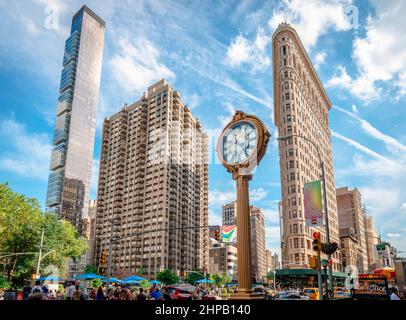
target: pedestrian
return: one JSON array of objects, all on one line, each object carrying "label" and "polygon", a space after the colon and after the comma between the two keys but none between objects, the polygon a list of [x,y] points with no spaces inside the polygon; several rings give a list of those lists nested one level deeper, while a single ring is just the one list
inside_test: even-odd
[{"label": "pedestrian", "polygon": [[162,295],[163,300],[172,300],[172,298],[169,293],[168,290],[169,289],[165,287],[162,291],[163,291],[163,297]]},{"label": "pedestrian", "polygon": [[103,291],[103,287],[101,286],[100,285],[97,291],[96,296],[96,298],[94,299],[99,300],[105,300],[104,292]]},{"label": "pedestrian", "polygon": [[197,286],[192,294],[192,299],[195,300],[202,300],[202,298],[200,292],[200,288],[198,287]]},{"label": "pedestrian", "polygon": [[[71,284],[67,289],[67,298],[65,299],[69,300],[72,300],[72,296],[76,289],[75,283],[76,282],[71,282]],[[78,280],[76,283],[77,284],[79,285],[80,283]]]},{"label": "pedestrian", "polygon": [[80,289],[80,285],[78,284],[75,285],[75,290],[72,295],[72,300],[84,300],[84,297],[82,291]]},{"label": "pedestrian", "polygon": [[141,288],[139,290],[138,296],[137,294],[136,299],[140,301],[144,301],[146,300],[146,296],[144,292],[144,290],[145,289]]},{"label": "pedestrian", "polygon": [[398,294],[398,291],[396,287],[392,287],[391,290],[390,300],[401,300]]},{"label": "pedestrian", "polygon": [[31,294],[42,293],[43,293],[43,290],[40,284],[40,282],[38,279],[35,283],[35,284],[31,291]]},{"label": "pedestrian", "polygon": [[150,299],[159,300],[161,298],[161,294],[158,287],[156,285],[155,288],[153,292],[151,293],[150,294]]}]

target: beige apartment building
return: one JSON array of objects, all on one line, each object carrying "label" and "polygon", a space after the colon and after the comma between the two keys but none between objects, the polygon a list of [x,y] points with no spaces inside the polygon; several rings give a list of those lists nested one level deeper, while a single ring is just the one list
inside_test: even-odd
[{"label": "beige apartment building", "polygon": [[265,220],[263,210],[254,206],[250,206],[250,216],[251,236],[252,250],[251,248],[252,262],[252,271],[257,278],[262,278],[266,277],[267,273],[266,249],[265,240]]},{"label": "beige apartment building", "polygon": [[222,206],[222,224],[225,225],[235,225],[237,224],[236,217],[237,207],[237,203],[238,202],[234,201],[232,202],[231,202]]},{"label": "beige apartment building", "polygon": [[379,243],[379,238],[375,228],[374,221],[372,216],[365,216],[365,224],[364,222],[365,227],[367,254],[368,260],[368,264],[369,272],[373,272],[376,267],[377,267],[378,257],[376,245]]},{"label": "beige apartment building", "polygon": [[[108,253],[110,237],[110,221],[114,218],[113,231],[113,243],[112,270],[126,270],[133,273],[143,270],[149,278],[155,277],[157,272],[167,267],[179,274],[198,268],[208,268],[208,228],[187,228],[187,227],[208,225],[208,138],[198,120],[194,118],[188,106],[183,104],[179,94],[164,79],[151,86],[140,100],[123,108],[116,114],[104,120],[100,165],[97,206],[95,264],[105,272],[106,266],[101,263],[101,253]],[[171,230],[161,229],[175,228]],[[126,237],[121,240],[116,239]]]},{"label": "beige apartment building", "polygon": [[230,244],[222,243],[210,238],[209,261],[209,274],[226,274],[232,277],[233,280],[237,279],[237,250],[236,246]]},{"label": "beige apartment building", "polygon": [[[321,179],[321,167],[317,149],[325,165],[326,184],[330,234],[331,242],[339,242],[338,223],[331,143],[328,114],[331,107],[331,103],[304,47],[296,31],[288,23],[281,23],[273,35],[273,55],[274,103],[274,120],[278,130],[278,136],[299,135],[311,140],[317,148],[305,139],[296,136],[284,141],[279,142],[281,182],[282,187],[281,222],[282,246],[281,251],[283,268],[303,269],[308,267],[309,256],[316,254],[312,248],[312,235],[316,228],[306,227],[304,214],[303,193],[304,183]],[[341,262],[340,253],[333,253],[333,270],[338,272],[341,268]],[[326,243],[325,226],[317,227],[322,235],[322,241]]]},{"label": "beige apartment building", "polygon": [[346,249],[350,247],[345,245],[342,252],[343,268],[347,265],[357,266],[358,272],[363,273],[367,272],[369,268],[368,265],[368,257],[365,222],[366,218],[365,212],[362,206],[361,195],[357,188],[351,190],[347,187],[343,187],[336,190],[337,205],[339,228],[340,238],[348,240],[348,236],[355,240],[353,244],[357,249],[357,255],[356,264],[351,264],[353,263],[352,259],[347,258],[351,253]]}]

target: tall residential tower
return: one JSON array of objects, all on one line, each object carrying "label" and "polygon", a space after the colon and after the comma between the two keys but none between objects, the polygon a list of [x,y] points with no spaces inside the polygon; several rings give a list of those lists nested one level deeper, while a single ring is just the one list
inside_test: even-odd
[{"label": "tall residential tower", "polygon": [[[326,184],[329,219],[329,225],[331,242],[339,242],[337,210],[329,124],[328,113],[331,107],[331,103],[303,46],[296,31],[288,24],[282,22],[273,35],[274,120],[277,127],[279,136],[299,135],[311,140],[317,147],[325,164]],[[305,183],[316,180],[320,180],[321,172],[320,160],[316,148],[306,140],[296,136],[284,141],[279,141],[281,182],[282,186],[282,204],[280,209],[283,233],[282,261],[283,267],[300,269],[308,267],[309,256],[316,254],[312,248],[312,234],[315,228],[305,226],[303,188]],[[333,270],[341,270],[339,251],[333,254]],[[322,241],[326,242],[325,228],[321,226]]]},{"label": "tall residential tower", "polygon": [[105,22],[87,7],[83,6],[72,18],[71,34],[66,41],[56,114],[56,121],[55,125],[46,203],[47,210],[56,214],[59,218],[67,220],[73,224],[81,233],[82,217],[87,215],[91,179],[97,106],[98,103],[105,30]]},{"label": "tall residential tower", "polygon": [[[199,121],[193,117],[189,108],[183,104],[178,93],[163,79],[148,88],[148,92],[138,101],[124,108],[116,114],[104,120],[100,165],[97,206],[95,262],[104,273],[106,267],[101,260],[101,256],[109,251],[111,219],[114,219],[113,238],[128,237],[113,243],[112,268],[113,272],[123,269],[133,273],[142,270],[152,279],[162,268],[169,268],[181,275],[186,272],[196,269],[208,269],[208,253],[209,245],[208,228],[187,228],[194,226],[208,226],[208,139]],[[173,228],[173,230],[154,230]]]}]

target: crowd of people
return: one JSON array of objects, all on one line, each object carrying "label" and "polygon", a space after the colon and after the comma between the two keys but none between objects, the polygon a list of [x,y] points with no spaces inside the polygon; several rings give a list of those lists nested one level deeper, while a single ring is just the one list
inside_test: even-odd
[{"label": "crowd of people", "polygon": [[[120,285],[111,287],[107,290],[106,286],[102,285],[97,288],[89,287],[85,288],[79,281],[71,282],[59,287],[59,290],[53,290],[39,281],[36,281],[34,286],[27,286],[22,289],[17,291],[14,300],[138,300],[142,301],[151,300],[171,300],[172,298],[167,287],[161,287],[155,284],[148,288]],[[201,300],[206,296],[210,296],[229,295],[237,289],[230,288],[204,287],[197,286],[190,294],[189,300]]]}]

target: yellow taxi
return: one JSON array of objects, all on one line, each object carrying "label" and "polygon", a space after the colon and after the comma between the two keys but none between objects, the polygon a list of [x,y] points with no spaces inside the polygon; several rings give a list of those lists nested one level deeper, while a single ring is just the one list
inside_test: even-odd
[{"label": "yellow taxi", "polygon": [[335,289],[334,287],[334,299],[343,299],[350,298],[351,296],[351,294],[349,290],[345,288],[336,287]]},{"label": "yellow taxi", "polygon": [[303,292],[304,292],[305,295],[309,297],[310,300],[319,300],[319,292],[318,288],[304,288]]}]

